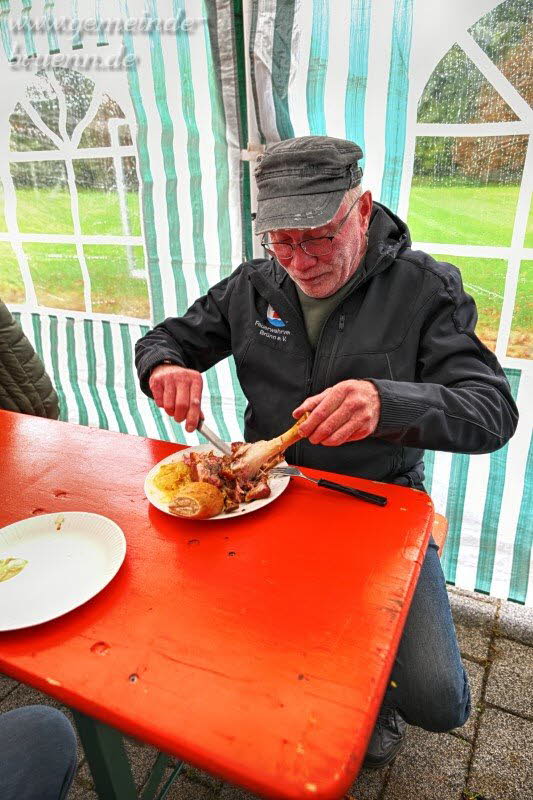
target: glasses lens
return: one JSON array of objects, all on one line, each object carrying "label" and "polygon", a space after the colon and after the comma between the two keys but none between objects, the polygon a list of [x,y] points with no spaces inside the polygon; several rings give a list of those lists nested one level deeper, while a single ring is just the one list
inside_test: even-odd
[{"label": "glasses lens", "polygon": [[264,243],[264,248],[273,253],[275,257],[281,260],[289,260],[292,258],[293,252],[291,245],[284,243],[279,243],[268,241]]},{"label": "glasses lens", "polygon": [[314,256],[321,256],[326,255],[332,251],[332,241],[328,238],[313,238],[302,243],[302,247],[307,254]]}]

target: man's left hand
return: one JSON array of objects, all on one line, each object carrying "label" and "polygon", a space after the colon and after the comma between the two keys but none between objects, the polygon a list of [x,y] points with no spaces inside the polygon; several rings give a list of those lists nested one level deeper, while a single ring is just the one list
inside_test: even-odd
[{"label": "man's left hand", "polygon": [[353,379],[341,382],[327,389],[321,393],[308,398],[297,408],[293,411],[293,417],[298,418],[306,411],[310,412],[310,416],[301,426],[300,430],[312,444],[320,444],[328,446],[335,446],[365,438],[374,432],[379,420],[381,407],[380,396],[374,384],[370,381]]}]

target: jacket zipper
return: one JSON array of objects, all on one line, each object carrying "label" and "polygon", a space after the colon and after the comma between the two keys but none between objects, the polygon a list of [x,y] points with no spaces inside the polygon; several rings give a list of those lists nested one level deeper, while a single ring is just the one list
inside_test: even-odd
[{"label": "jacket zipper", "polygon": [[[317,355],[319,351],[322,339],[323,333],[332,316],[336,311],[338,307],[333,310],[325,321],[322,327],[316,349],[310,373],[307,378],[306,382],[304,400],[310,395],[315,377],[317,360]],[[337,350],[340,338],[338,334],[344,332],[345,322],[345,315],[341,314],[339,319],[338,330],[330,356],[326,373],[326,377],[329,378],[332,363]],[[302,446],[302,440],[298,440],[295,444],[294,459],[295,464],[300,464],[300,453]],[[362,286],[371,275],[366,275],[353,289],[348,296],[343,299],[342,304],[350,297]],[[385,252],[377,261],[371,274],[373,274],[377,268],[391,253]]]},{"label": "jacket zipper", "polygon": [[345,315],[341,314],[339,318],[338,329],[337,334],[335,337],[333,345],[326,370],[325,378],[324,382],[327,387],[329,379],[330,374],[334,359],[339,346],[340,339],[340,335],[344,331],[345,321]]}]

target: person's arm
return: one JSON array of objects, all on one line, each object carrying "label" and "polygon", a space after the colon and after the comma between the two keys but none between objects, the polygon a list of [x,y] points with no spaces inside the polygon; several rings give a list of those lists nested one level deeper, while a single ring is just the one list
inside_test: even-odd
[{"label": "person's arm", "polygon": [[227,312],[231,294],[232,279],[238,271],[209,290],[208,294],[200,298],[191,306],[183,317],[167,319],[150,331],[136,343],[136,363],[141,389],[178,422],[185,422],[187,431],[193,431],[202,417],[201,402],[203,383],[201,373],[231,353],[231,334],[227,317]]},{"label": "person's arm", "polygon": [[485,453],[500,449],[510,438],[516,429],[518,414],[507,380],[494,354],[483,345],[474,333],[477,314],[474,300],[463,291],[459,272],[452,268],[448,281],[436,293],[421,332],[416,369],[416,381],[410,382],[377,379],[345,381],[306,401],[293,412],[297,418],[305,411],[315,411],[300,428],[314,444],[335,445],[364,438],[369,435],[406,446],[465,453]]},{"label": "person's arm", "polygon": [[182,317],[169,318],[156,326],[137,342],[135,348],[135,362],[142,391],[151,398],[150,375],[156,366],[167,362],[192,370],[203,372],[227,356],[231,354],[231,335],[227,317],[227,311],[230,300],[233,280],[241,268],[238,268],[230,277],[211,288],[207,294],[195,301]]}]

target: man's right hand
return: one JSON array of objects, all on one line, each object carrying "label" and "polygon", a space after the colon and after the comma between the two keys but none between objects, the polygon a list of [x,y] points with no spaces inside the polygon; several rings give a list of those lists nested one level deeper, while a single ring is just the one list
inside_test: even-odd
[{"label": "man's right hand", "polygon": [[202,375],[197,371],[188,369],[177,365],[160,364],[151,371],[149,382],[149,386],[156,404],[163,409],[178,422],[186,421],[185,427],[188,432],[194,431],[203,415],[200,408],[203,383]]}]

